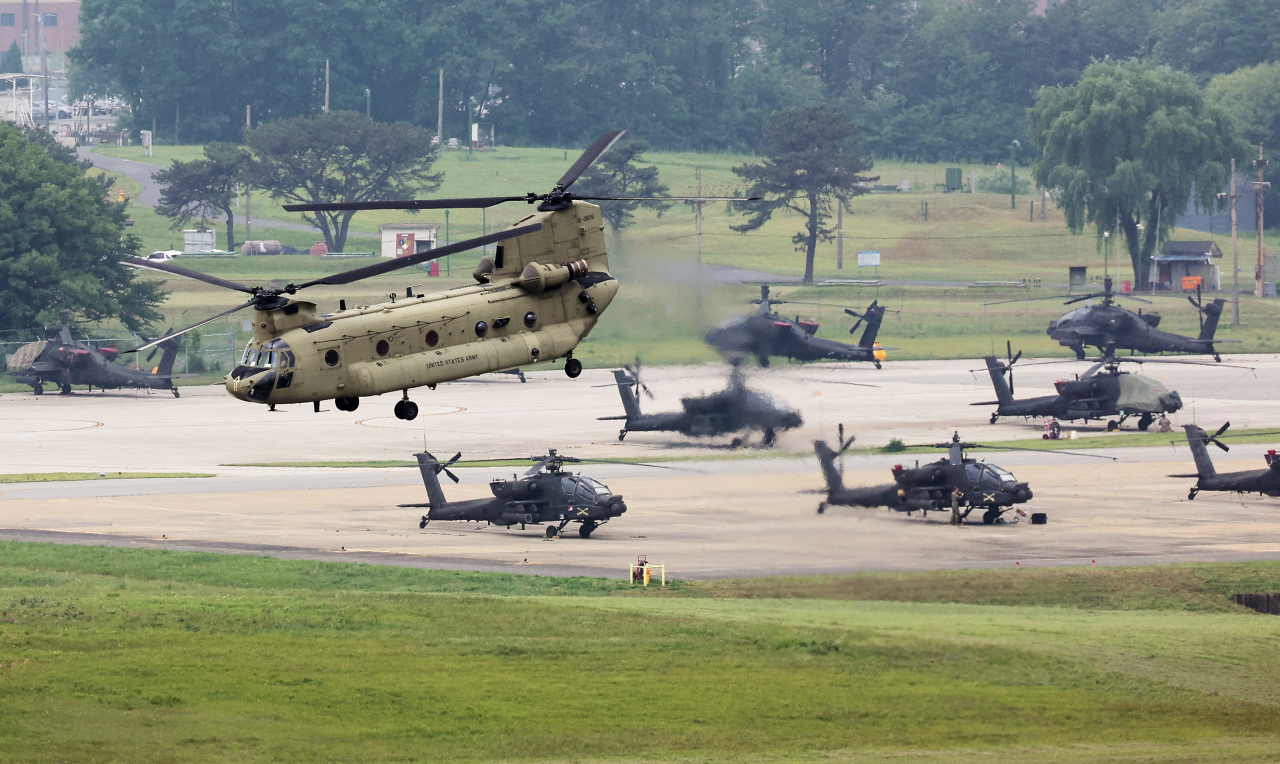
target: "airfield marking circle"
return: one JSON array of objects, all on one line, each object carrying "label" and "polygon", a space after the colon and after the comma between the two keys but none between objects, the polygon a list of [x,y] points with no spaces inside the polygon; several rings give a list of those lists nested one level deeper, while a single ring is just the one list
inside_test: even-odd
[{"label": "airfield marking circle", "polygon": [[[413,426],[409,423],[392,417],[373,417],[357,420],[356,424],[364,426],[388,429],[403,429],[407,426]],[[456,406],[419,406],[419,416],[432,416],[466,412],[467,408]]]},{"label": "airfield marking circle", "polygon": [[56,432],[92,429],[105,426],[103,422],[91,420],[68,420],[58,423],[63,426],[52,426],[48,419],[5,419],[0,426],[0,432],[7,434],[17,434],[47,432]]}]

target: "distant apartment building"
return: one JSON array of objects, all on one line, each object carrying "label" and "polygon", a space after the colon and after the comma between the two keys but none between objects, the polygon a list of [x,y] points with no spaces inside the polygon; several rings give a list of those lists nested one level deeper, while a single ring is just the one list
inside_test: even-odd
[{"label": "distant apartment building", "polygon": [[80,36],[80,1],[70,1],[0,0],[0,50],[7,50],[13,42],[17,43],[24,56],[38,56],[40,34],[43,33],[46,48],[52,52],[65,52],[78,43]]}]

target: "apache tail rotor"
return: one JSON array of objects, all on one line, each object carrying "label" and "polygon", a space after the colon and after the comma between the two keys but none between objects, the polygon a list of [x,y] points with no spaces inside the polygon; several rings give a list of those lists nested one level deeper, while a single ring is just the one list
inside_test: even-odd
[{"label": "apache tail rotor", "polygon": [[460,451],[446,462],[442,464],[438,463],[434,466],[434,470],[437,475],[442,472],[455,483],[459,483],[459,478],[448,468],[460,459],[462,455]]}]

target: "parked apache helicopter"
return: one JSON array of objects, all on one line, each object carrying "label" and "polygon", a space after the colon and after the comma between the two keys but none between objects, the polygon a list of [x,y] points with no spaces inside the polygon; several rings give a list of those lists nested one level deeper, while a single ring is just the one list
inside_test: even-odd
[{"label": "parked apache helicopter", "polygon": [[[630,463],[599,459],[581,459],[559,454],[551,448],[546,456],[528,457],[537,463],[521,477],[510,480],[494,480],[489,484],[494,498],[450,502],[445,498],[438,476],[442,472],[457,484],[458,478],[447,468],[461,458],[461,453],[455,454],[448,462],[440,463],[430,452],[416,454],[419,467],[430,502],[423,504],[403,504],[399,507],[428,507],[428,513],[422,516],[419,527],[424,529],[431,520],[444,521],[485,522],[505,527],[547,523],[546,535],[549,539],[558,535],[571,521],[580,523],[578,535],[586,540],[602,524],[625,513],[627,509],[622,496],[612,494],[606,486],[596,480],[562,470],[565,463]],[[659,465],[642,465],[663,468]]]},{"label": "parked apache helicopter", "polygon": [[[929,447],[948,449],[948,455],[932,463],[907,468],[900,464],[891,468],[895,483],[869,487],[846,487],[835,460],[856,440],[854,435],[844,441],[842,425],[838,452],[823,441],[815,441],[814,446],[826,483],[827,498],[816,509],[822,515],[829,506],[884,507],[909,514],[919,509],[925,517],[929,511],[951,510],[953,492],[959,491],[957,522],[962,522],[976,509],[981,509],[983,524],[994,524],[1016,504],[1024,504],[1032,499],[1033,493],[1027,483],[1018,481],[1011,473],[993,464],[978,461],[965,456],[965,449],[998,447],[961,441],[957,431],[949,443],[933,444]],[[1048,451],[1054,453],[1112,459],[1104,456],[1063,451]],[[1047,450],[999,446],[999,450],[1043,451]]]},{"label": "parked apache helicopter", "polygon": [[783,304],[803,304],[826,305],[822,303],[770,299],[770,286],[761,285],[761,299],[751,301],[760,306],[755,314],[735,318],[725,325],[708,332],[704,339],[731,363],[736,365],[749,356],[755,356],[761,367],[768,367],[772,355],[800,361],[835,360],[872,362],[878,370],[888,354],[876,339],[886,309],[875,301],[861,314],[850,308],[844,309],[847,314],[858,319],[848,333],[853,334],[864,321],[867,325],[857,346],[815,337],[819,324],[812,320],[789,319],[773,311],[773,306]]},{"label": "parked apache helicopter", "polygon": [[748,435],[733,439],[732,447],[741,446],[748,438],[750,431],[760,430],[763,434],[762,446],[769,447],[775,442],[777,431],[796,428],[804,423],[799,412],[778,405],[768,396],[752,390],[746,386],[737,367],[731,371],[729,383],[724,390],[699,397],[686,397],[681,399],[683,411],[648,414],[641,414],[637,390],[642,390],[652,399],[653,395],[640,379],[638,366],[613,371],[615,380],[626,414],[622,416],[599,417],[600,420],[626,420],[617,438],[622,441],[629,431],[673,431],[692,437],[710,437],[748,431]]},{"label": "parked apache helicopter", "polygon": [[[284,205],[289,212],[407,209],[486,208],[514,200],[538,205],[536,211],[501,232],[284,287],[248,286],[162,262],[130,258],[124,263],[191,278],[249,294],[250,300],[181,331],[187,331],[242,309],[254,307],[254,336],[245,349],[241,362],[226,378],[226,390],[242,400],[269,405],[312,402],[318,412],[321,400],[334,399],[338,410],[355,411],[362,397],[403,391],[394,413],[401,419],[415,419],[419,407],[407,397],[412,388],[564,357],[566,375],[576,379],[583,365],[571,355],[615,296],[620,284],[609,271],[600,208],[586,201],[611,200],[615,197],[576,197],[568,189],[625,131],[602,134],[563,175],[549,193],[519,196]],[[477,284],[416,296],[410,287],[403,298],[371,306],[347,308],[344,300],[335,314],[318,315],[315,303],[293,297],[298,291],[317,285],[342,285],[490,244],[497,244],[495,254],[483,256],[473,274]],[[700,200],[750,200],[698,196]]]},{"label": "parked apache helicopter", "polygon": [[[1158,330],[1161,317],[1157,312],[1133,312],[1114,304],[1117,297],[1150,304],[1150,301],[1128,295],[1116,295],[1112,289],[1112,280],[1109,276],[1104,279],[1103,291],[1070,297],[1063,304],[1070,304],[1101,297],[1101,304],[1075,308],[1049,324],[1047,334],[1062,345],[1073,349],[1078,360],[1085,360],[1085,346],[1096,346],[1104,356],[1110,356],[1122,348],[1141,353],[1160,353],[1167,352],[1211,355],[1217,361],[1221,360],[1214,344],[1234,340],[1215,340],[1214,335],[1226,300],[1216,299],[1204,306],[1199,289],[1195,298],[1187,294],[1187,299],[1199,311],[1200,325],[1199,337],[1195,338]],[[1023,300],[1008,300],[990,304],[1000,304],[1004,302],[1023,302]],[[1032,299],[1059,299],[1053,296]]]},{"label": "parked apache helicopter", "polygon": [[176,375],[171,373],[181,341],[181,337],[171,333],[147,344],[156,347],[145,359],[149,363],[157,352],[162,352],[159,362],[150,372],[112,364],[122,351],[113,346],[98,348],[72,338],[69,311],[63,310],[60,314],[62,325],[49,328],[57,332],[54,339],[37,341],[24,345],[8,358],[7,369],[20,384],[30,385],[35,395],[43,395],[45,382],[58,386],[62,395],[71,395],[72,385],[81,384],[104,389],[132,388],[170,390],[175,398],[179,396],[179,390],[173,383],[173,379],[191,375]]},{"label": "parked apache helicopter", "polygon": [[1197,483],[1188,492],[1188,500],[1194,500],[1199,491],[1214,491],[1244,493],[1257,492],[1261,495],[1280,496],[1280,462],[1274,448],[1263,454],[1268,467],[1264,469],[1220,474],[1216,472],[1207,449],[1207,443],[1213,443],[1224,451],[1229,451],[1229,447],[1218,440],[1231,426],[1228,421],[1211,436],[1195,424],[1183,425],[1198,473],[1189,475],[1169,475],[1178,478],[1197,478]]},{"label": "parked apache helicopter", "polygon": [[998,399],[970,404],[975,406],[996,405],[998,409],[990,415],[990,423],[995,424],[1000,417],[1047,417],[1059,420],[1101,420],[1113,417],[1107,424],[1108,431],[1116,430],[1131,416],[1139,416],[1137,428],[1145,432],[1158,415],[1176,412],[1182,408],[1181,398],[1176,391],[1170,391],[1161,383],[1148,377],[1118,370],[1121,362],[1142,362],[1149,359],[1134,359],[1111,356],[1101,359],[1076,379],[1062,379],[1054,383],[1058,394],[1018,400],[1014,398],[1013,368],[1022,354],[1013,355],[1010,346],[1008,362],[1002,362],[994,356],[986,356],[984,360]]}]

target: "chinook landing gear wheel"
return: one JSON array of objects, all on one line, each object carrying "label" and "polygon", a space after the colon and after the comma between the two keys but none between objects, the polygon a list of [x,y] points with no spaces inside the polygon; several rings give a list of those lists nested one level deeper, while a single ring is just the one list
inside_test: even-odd
[{"label": "chinook landing gear wheel", "polygon": [[1154,420],[1154,415],[1148,413],[1142,415],[1139,420],[1137,426],[1140,431],[1147,431],[1149,427]]},{"label": "chinook landing gear wheel", "polygon": [[558,530],[555,526],[548,526],[546,529],[546,539],[552,539],[559,535]]},{"label": "chinook landing gear wheel", "polygon": [[568,377],[572,379],[576,379],[582,373],[583,367],[581,362],[577,359],[573,358],[569,358],[566,363],[565,368],[565,372]]},{"label": "chinook landing gear wheel", "polygon": [[594,521],[584,521],[579,528],[579,534],[581,538],[586,539],[590,537],[592,533],[598,526]]},{"label": "chinook landing gear wheel", "polygon": [[984,524],[990,525],[996,523],[1001,514],[1000,510],[997,508],[989,508],[984,514],[982,519]]},{"label": "chinook landing gear wheel", "polygon": [[1107,432],[1112,432],[1118,430],[1120,426],[1116,420],[1108,420],[1106,427]]},{"label": "chinook landing gear wheel", "polygon": [[335,399],[335,406],[339,411],[350,412],[355,411],[359,405],[359,397],[340,397]]},{"label": "chinook landing gear wheel", "polygon": [[412,401],[406,399],[398,402],[394,407],[394,413],[397,418],[406,421],[410,421],[416,418],[418,414],[418,406]]}]

